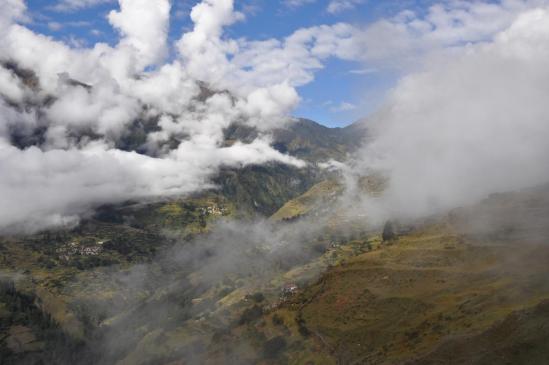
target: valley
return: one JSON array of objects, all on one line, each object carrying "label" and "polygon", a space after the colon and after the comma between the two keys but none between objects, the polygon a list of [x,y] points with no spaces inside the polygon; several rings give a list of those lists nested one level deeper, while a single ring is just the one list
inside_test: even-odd
[{"label": "valley", "polygon": [[[47,232],[28,237],[2,239],[2,351],[4,364],[34,363],[38,360],[69,364],[77,356],[80,363],[175,364],[263,363],[268,364],[422,364],[426,363],[487,364],[493,363],[526,364],[548,360],[549,355],[540,345],[546,337],[547,305],[549,298],[547,229],[545,223],[549,215],[549,189],[543,187],[521,192],[495,195],[477,205],[414,222],[413,228],[396,225],[397,239],[382,241],[380,228],[369,228],[363,217],[342,220],[340,211],[322,208],[323,204],[333,205],[338,185],[326,180],[278,210],[270,221],[233,224],[236,207],[231,201],[208,195],[187,200],[99,209],[97,216],[69,231]],[[298,218],[281,218],[304,208],[302,204],[315,206],[311,214],[297,214]],[[321,229],[308,229],[314,221]]]},{"label": "valley", "polygon": [[549,0],[402,1],[332,0],[179,0],[0,0],[0,365],[549,365],[549,86]]}]

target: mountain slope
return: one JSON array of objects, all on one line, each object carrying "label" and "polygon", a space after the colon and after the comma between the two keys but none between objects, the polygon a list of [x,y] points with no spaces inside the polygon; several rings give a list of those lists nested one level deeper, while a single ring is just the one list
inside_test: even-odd
[{"label": "mountain slope", "polygon": [[[40,360],[55,363],[96,363],[165,364],[181,361],[200,364],[246,363],[289,364],[436,364],[447,363],[466,364],[545,363],[549,357],[546,344],[549,257],[547,222],[549,215],[549,188],[495,195],[478,205],[419,222],[413,230],[390,242],[382,242],[378,231],[365,231],[333,242],[328,229],[309,236],[300,221],[277,225],[258,237],[241,227],[202,240],[173,242],[170,237],[152,234],[177,225],[178,218],[199,229],[202,221],[207,224],[216,217],[202,215],[206,212],[231,214],[232,205],[215,197],[125,208],[122,217],[134,216],[134,222],[90,222],[70,232],[0,240],[0,262],[13,273],[0,279],[0,352],[7,363],[32,363]],[[266,253],[262,241],[273,237],[281,244],[295,231],[298,238],[282,251]],[[88,247],[102,247],[97,255],[85,256],[76,251]],[[220,267],[215,260],[226,257],[230,260]],[[288,233],[276,237],[277,230]],[[241,241],[255,244],[240,246]]]},{"label": "mountain slope", "polygon": [[454,363],[459,364],[484,365],[503,364],[524,365],[549,363],[549,353],[547,349],[547,340],[549,336],[549,301],[544,301],[534,307],[511,313],[501,322],[497,323],[486,331],[474,336],[450,339],[428,355],[409,364],[413,365],[429,365]]},{"label": "mountain slope", "polygon": [[325,180],[316,184],[303,194],[294,199],[288,201],[277,211],[270,217],[271,220],[276,221],[288,221],[302,217],[314,211],[318,212],[327,206],[330,202],[334,202],[343,190],[343,186],[335,180]]},{"label": "mountain slope", "polygon": [[[297,293],[281,301],[275,309],[268,310],[256,321],[233,330],[231,334],[252,333],[266,342],[284,337],[284,345],[274,355],[263,359],[269,364],[287,363],[344,364],[400,364],[410,362],[416,364],[537,364],[549,361],[549,352],[546,347],[549,291],[548,274],[549,247],[546,240],[549,235],[545,222],[549,216],[549,188],[529,191],[495,195],[476,206],[454,211],[448,216],[433,218],[391,243],[381,243],[377,235],[366,239],[352,240],[341,246],[334,246],[324,256],[331,266],[314,284],[303,286]],[[227,334],[227,341],[236,340]]]},{"label": "mountain slope", "polygon": [[[317,163],[332,159],[343,161],[360,146],[368,131],[361,127],[359,134],[353,126],[345,128],[327,128],[307,119],[298,119],[269,132],[274,147],[278,150],[310,163],[306,169],[299,169],[277,163],[232,168],[222,167],[218,174],[210,178],[219,186],[218,195],[232,201],[238,209],[250,214],[271,215],[287,201],[303,193],[316,183],[326,178],[324,171],[318,168]],[[149,138],[152,133],[160,130],[160,116],[152,116],[143,105],[138,115],[119,136],[112,136],[114,147],[123,151],[131,151],[147,155],[155,155],[160,150],[173,150],[182,142],[192,137],[184,133],[174,134],[157,149],[151,147]],[[42,117],[55,100],[54,96],[45,94],[40,85],[37,76],[33,71],[19,67],[16,63],[0,61],[0,68],[4,69],[16,80],[26,87],[27,95],[18,102],[12,101],[1,95],[0,99],[15,110],[33,112]],[[13,145],[23,149],[33,146],[41,146],[46,142],[47,127],[27,128],[24,123],[9,125],[7,135]],[[248,143],[266,133],[259,129],[240,123],[234,123],[224,131],[224,139],[220,143],[230,145],[238,141]],[[88,128],[74,128],[66,131],[75,145],[80,142],[103,141],[100,135]],[[89,92],[94,88],[91,86],[70,78],[68,74],[59,74],[59,83],[69,87],[82,88]],[[231,96],[227,91],[214,91],[201,82],[197,100],[203,102],[214,94],[221,94]]]},{"label": "mountain slope", "polygon": [[[283,128],[275,129],[272,133],[272,142],[274,147],[281,152],[312,162],[318,162],[332,159],[340,161],[344,160],[362,144],[367,136],[367,129],[363,126],[357,126],[351,125],[344,128],[329,128],[307,119],[299,119],[290,122]],[[236,140],[246,141],[250,141],[258,135],[258,131],[251,128],[239,125],[232,125],[226,132],[226,140],[230,143]]]},{"label": "mountain slope", "polygon": [[[310,165],[304,169],[300,169],[275,163],[258,166],[251,166],[240,169],[225,169],[213,180],[219,187],[220,194],[230,199],[238,206],[248,211],[255,212],[268,216],[277,211],[284,203],[303,194],[317,183],[329,177],[330,173],[319,168],[316,163],[332,160],[344,161],[364,143],[368,130],[360,126],[358,133],[353,125],[345,128],[328,128],[310,120],[300,119],[290,123],[284,128],[275,129],[272,133],[272,144],[279,151],[307,161]],[[231,144],[237,141],[249,142],[258,136],[258,131],[248,127],[234,125],[225,131],[226,144]]]}]

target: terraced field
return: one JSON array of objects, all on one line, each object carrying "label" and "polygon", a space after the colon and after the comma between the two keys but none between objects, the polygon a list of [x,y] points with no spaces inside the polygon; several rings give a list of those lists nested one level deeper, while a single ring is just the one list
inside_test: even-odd
[{"label": "terraced field", "polygon": [[[548,334],[549,266],[549,245],[546,227],[542,222],[547,221],[547,194],[523,193],[493,197],[473,208],[453,212],[449,217],[426,223],[394,242],[379,244],[372,239],[374,250],[351,257],[332,267],[315,283],[271,313],[253,329],[264,334],[267,339],[279,336],[286,338],[286,346],[271,363],[322,364],[540,364],[549,362]],[[283,319],[283,325],[272,324],[274,317]]]}]

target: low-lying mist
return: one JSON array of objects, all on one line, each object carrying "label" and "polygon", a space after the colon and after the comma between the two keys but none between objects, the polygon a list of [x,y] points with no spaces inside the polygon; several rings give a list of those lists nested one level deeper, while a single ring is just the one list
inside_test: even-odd
[{"label": "low-lying mist", "polygon": [[[253,303],[253,294],[266,296],[257,303],[260,307],[278,302],[283,284],[293,279],[283,278],[285,273],[295,267],[309,263],[323,254],[330,244],[332,234],[326,230],[324,216],[290,223],[276,223],[266,220],[243,221],[231,220],[221,220],[212,227],[209,233],[188,241],[177,239],[167,231],[165,238],[174,241],[171,247],[161,252],[149,262],[125,268],[112,267],[96,270],[94,282],[83,281],[76,284],[82,286],[78,291],[87,295],[72,304],[86,321],[90,329],[88,346],[89,352],[82,362],[111,364],[128,356],[129,362],[137,345],[147,347],[145,335],[155,338],[168,338],[175,333],[183,333],[193,341],[183,340],[165,354],[164,360],[183,359],[190,364],[203,364],[214,335],[226,333],[235,326],[247,322],[246,312],[240,313],[245,306]],[[299,278],[299,286],[315,280],[325,267],[321,265]],[[117,293],[109,299],[102,298],[105,292]],[[249,342],[243,338],[240,345],[244,346]],[[239,350],[235,349],[235,357],[239,358]],[[227,298],[234,295],[233,304]],[[248,348],[246,357],[251,355]]]}]

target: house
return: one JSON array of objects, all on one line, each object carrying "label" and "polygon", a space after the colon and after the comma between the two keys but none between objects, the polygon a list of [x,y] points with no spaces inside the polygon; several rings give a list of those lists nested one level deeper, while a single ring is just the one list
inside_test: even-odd
[{"label": "house", "polygon": [[82,247],[80,250],[80,255],[85,256],[95,256],[99,254],[101,252],[102,248],[99,246],[89,246],[85,247]]},{"label": "house", "polygon": [[282,292],[283,296],[289,296],[296,293],[298,290],[298,286],[294,283],[285,283],[282,288]]},{"label": "house", "polygon": [[63,246],[56,249],[56,251],[59,255],[59,259],[65,261],[69,261],[71,257],[75,255],[88,256],[96,256],[101,253],[103,244],[108,241],[96,241],[92,239],[87,239],[80,242],[73,241]]},{"label": "house", "polygon": [[330,244],[330,248],[334,248],[333,249],[341,247],[342,246],[338,243],[334,241],[331,241]]},{"label": "house", "polygon": [[215,204],[204,207],[200,208],[200,211],[202,215],[215,215],[219,216],[224,215],[227,211],[228,210],[224,207],[214,203]]},{"label": "house", "polygon": [[78,243],[73,241],[66,245],[58,248],[57,247],[56,251],[59,255],[59,259],[65,261],[69,261],[71,255],[77,254],[78,250]]}]

